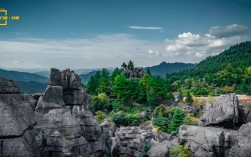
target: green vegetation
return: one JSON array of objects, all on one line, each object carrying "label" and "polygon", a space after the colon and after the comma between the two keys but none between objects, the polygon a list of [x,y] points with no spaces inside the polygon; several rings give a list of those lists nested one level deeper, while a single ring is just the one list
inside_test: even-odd
[{"label": "green vegetation", "polygon": [[190,91],[192,95],[201,96],[215,95],[229,93],[233,92],[241,94],[251,94],[251,41],[247,41],[230,47],[229,49],[224,51],[218,55],[211,57],[209,57],[199,63],[194,69],[186,70],[176,73],[170,74],[172,75],[167,75],[167,79],[171,82],[176,82],[177,90]]},{"label": "green vegetation", "polygon": [[170,157],[194,157],[193,153],[190,151],[188,146],[186,145],[182,146],[184,145],[180,145],[178,146],[172,147],[169,154]]},{"label": "green vegetation", "polygon": [[[200,117],[202,108],[205,103],[206,99],[199,96],[211,96],[235,92],[241,94],[251,94],[251,42],[244,42],[231,47],[220,54],[213,57],[209,57],[195,66],[195,68],[167,75],[165,78],[152,75],[152,69],[147,68],[143,74],[138,75],[140,71],[135,66],[134,62],[130,61],[121,65],[121,69],[117,68],[111,74],[105,69],[96,72],[90,79],[86,87],[87,92],[91,95],[91,110],[96,116],[97,120],[101,123],[106,117],[115,122],[117,126],[138,126],[142,124],[151,124],[160,131],[170,133],[179,129],[180,125],[185,124],[194,125],[198,125],[198,117]],[[167,104],[174,99],[173,94],[174,91],[176,96],[184,99],[177,102],[181,105],[184,103],[195,107],[195,113],[188,113],[184,110],[175,106],[169,107],[160,104]],[[185,145],[173,150],[173,154],[177,156],[184,156],[183,153],[187,154]],[[213,100],[213,96],[208,98]]]},{"label": "green vegetation", "polygon": [[102,111],[98,111],[96,112],[95,113],[95,117],[99,123],[102,123],[103,121],[106,117],[106,113]]}]

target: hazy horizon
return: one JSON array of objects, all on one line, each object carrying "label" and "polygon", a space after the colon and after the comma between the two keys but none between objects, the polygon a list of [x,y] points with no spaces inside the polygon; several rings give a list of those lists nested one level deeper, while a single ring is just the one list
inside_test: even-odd
[{"label": "hazy horizon", "polygon": [[241,42],[251,40],[251,22],[250,18],[251,12],[251,0],[207,0],[203,1],[193,0],[183,0],[171,1],[161,0],[157,1],[151,0],[133,0],[121,1],[113,0],[101,1],[95,0],[91,1],[81,0],[70,1],[66,0],[46,0],[42,1],[20,0],[1,0],[0,7],[8,10],[8,16],[16,15],[20,16],[20,21],[8,21],[8,26],[0,26],[0,67],[11,69],[48,69],[52,67],[63,69],[67,68],[76,69],[88,69],[114,67],[120,67],[121,63],[133,60],[136,66],[145,67],[157,65],[162,62],[172,62],[197,63],[209,56],[216,55],[231,46]]}]

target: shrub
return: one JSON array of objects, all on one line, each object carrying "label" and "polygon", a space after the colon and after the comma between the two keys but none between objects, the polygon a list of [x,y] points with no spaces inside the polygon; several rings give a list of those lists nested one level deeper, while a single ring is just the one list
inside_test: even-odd
[{"label": "shrub", "polygon": [[167,117],[168,115],[167,108],[162,104],[158,106],[155,108],[154,115],[154,117]]},{"label": "shrub", "polygon": [[158,117],[153,120],[153,125],[159,130],[167,133],[168,131],[168,126],[169,122],[168,118],[162,117]]},{"label": "shrub", "polygon": [[190,115],[187,115],[184,120],[184,124],[193,125],[198,125],[198,118],[195,117]]},{"label": "shrub", "polygon": [[102,111],[97,111],[96,113],[95,111],[95,116],[96,120],[100,123],[99,124],[103,122],[103,121],[106,117],[106,113]]},{"label": "shrub", "polygon": [[173,108],[173,114],[172,119],[171,119],[169,124],[168,133],[171,133],[173,131],[178,131],[178,130],[181,124],[182,125],[184,123],[185,113],[185,111],[179,108]]},{"label": "shrub", "polygon": [[177,145],[179,146],[174,146],[176,147],[171,148],[169,155],[171,157],[194,157],[193,153],[189,150],[188,146],[186,145],[182,146],[184,145]]},{"label": "shrub", "polygon": [[116,124],[118,127],[121,126],[139,126],[140,124],[140,119],[139,121],[140,115],[141,114],[125,114],[125,113],[121,111],[122,112],[114,113],[110,114],[112,119]]},{"label": "shrub", "polygon": [[112,107],[111,107],[109,98],[108,97],[105,93],[102,93],[97,96],[92,96],[91,99],[91,108],[90,108],[93,113],[97,112],[98,111],[107,111],[111,110]]}]

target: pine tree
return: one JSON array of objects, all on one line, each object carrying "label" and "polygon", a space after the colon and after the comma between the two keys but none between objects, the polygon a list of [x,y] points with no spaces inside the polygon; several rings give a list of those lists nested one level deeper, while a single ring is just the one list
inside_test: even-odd
[{"label": "pine tree", "polygon": [[181,124],[182,125],[184,121],[185,114],[183,110],[179,108],[175,108],[173,112],[173,116],[172,119],[171,119],[169,124],[168,133],[170,133],[174,131],[178,131],[178,130]]},{"label": "pine tree", "polygon": [[150,69],[148,67],[147,70],[147,74],[151,75]]}]

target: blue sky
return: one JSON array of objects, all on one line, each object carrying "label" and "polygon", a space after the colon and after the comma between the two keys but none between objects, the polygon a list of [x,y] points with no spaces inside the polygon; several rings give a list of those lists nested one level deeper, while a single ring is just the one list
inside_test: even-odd
[{"label": "blue sky", "polygon": [[245,0],[146,0],[42,0],[0,0],[0,8],[4,8],[8,10],[9,16],[16,15],[20,16],[20,21],[9,21],[8,27],[0,27],[0,67],[7,68],[45,68],[56,67],[61,69],[66,68],[84,68],[113,67],[120,66],[122,62],[132,59],[137,66],[150,66],[158,64],[163,61],[170,62],[188,62],[197,63],[208,56],[217,54],[231,45],[238,43],[242,41],[250,40],[251,36],[250,30],[251,26],[251,0]]}]

